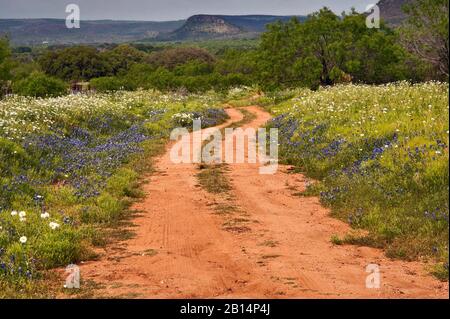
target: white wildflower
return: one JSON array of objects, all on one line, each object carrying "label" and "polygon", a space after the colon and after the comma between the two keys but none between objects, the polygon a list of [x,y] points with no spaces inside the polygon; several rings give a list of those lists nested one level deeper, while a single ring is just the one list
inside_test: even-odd
[{"label": "white wildflower", "polygon": [[58,223],[54,222],[50,222],[49,225],[52,230],[54,230],[60,227],[60,225]]},{"label": "white wildflower", "polygon": [[43,213],[39,216],[43,219],[46,219],[50,217],[50,214],[47,212]]}]

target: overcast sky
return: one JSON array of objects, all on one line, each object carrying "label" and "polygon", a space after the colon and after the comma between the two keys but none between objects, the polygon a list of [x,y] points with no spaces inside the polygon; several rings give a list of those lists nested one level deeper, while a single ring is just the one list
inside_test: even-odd
[{"label": "overcast sky", "polygon": [[155,21],[184,19],[194,14],[262,14],[285,15],[300,15],[310,13],[324,6],[328,6],[337,13],[354,7],[359,11],[364,11],[367,5],[378,1],[376,0],[188,0],[59,0],[0,0],[0,18],[66,18],[65,7],[71,3],[78,4],[81,10],[81,20],[105,19],[124,20],[150,20]]}]

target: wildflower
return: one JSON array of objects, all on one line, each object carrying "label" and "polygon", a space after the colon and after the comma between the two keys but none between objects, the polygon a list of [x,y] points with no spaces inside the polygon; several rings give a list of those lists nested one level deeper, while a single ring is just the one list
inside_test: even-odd
[{"label": "wildflower", "polygon": [[19,213],[18,212],[14,210],[14,211],[11,212],[11,216],[15,216]]},{"label": "wildflower", "polygon": [[60,225],[58,223],[54,222],[50,222],[49,225],[52,230],[54,230],[60,227]]},{"label": "wildflower", "polygon": [[22,218],[24,218],[26,216],[26,212],[24,211],[20,211],[19,213],[19,217]]},{"label": "wildflower", "polygon": [[43,219],[46,219],[50,217],[50,214],[47,212],[43,213],[39,216]]},{"label": "wildflower", "polygon": [[25,244],[27,241],[27,237],[25,236],[21,236],[23,237],[20,237],[19,241],[23,244]]}]

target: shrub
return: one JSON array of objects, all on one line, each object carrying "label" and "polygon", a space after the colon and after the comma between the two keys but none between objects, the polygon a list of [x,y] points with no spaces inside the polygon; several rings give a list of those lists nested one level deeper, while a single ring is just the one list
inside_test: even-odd
[{"label": "shrub", "polygon": [[38,72],[34,72],[26,78],[17,82],[13,86],[13,92],[19,95],[35,97],[53,97],[65,95],[67,92],[67,85],[62,81],[58,79],[50,77],[42,73]]},{"label": "shrub", "polygon": [[124,81],[116,77],[101,77],[99,78],[91,79],[90,84],[92,88],[99,92],[111,92],[125,89],[124,85]]},{"label": "shrub", "polygon": [[170,70],[172,70],[176,67],[184,64],[191,61],[197,61],[203,63],[212,64],[215,60],[214,56],[204,49],[192,47],[190,48],[174,48],[166,49],[162,51],[152,53],[148,59],[149,63],[159,67],[164,67]]}]

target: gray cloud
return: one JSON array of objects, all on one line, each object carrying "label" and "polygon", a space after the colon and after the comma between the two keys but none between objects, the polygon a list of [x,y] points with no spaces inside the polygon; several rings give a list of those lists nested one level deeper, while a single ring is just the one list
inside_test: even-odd
[{"label": "gray cloud", "polygon": [[208,14],[263,14],[286,15],[308,14],[324,6],[328,6],[338,13],[354,7],[359,11],[363,11],[367,5],[376,2],[377,0],[252,0],[192,0],[188,1],[182,0],[0,0],[0,18],[65,18],[65,8],[67,4],[74,3],[80,6],[82,20],[103,19],[128,20],[168,20],[183,19],[195,14],[203,13]]}]

